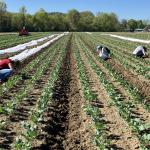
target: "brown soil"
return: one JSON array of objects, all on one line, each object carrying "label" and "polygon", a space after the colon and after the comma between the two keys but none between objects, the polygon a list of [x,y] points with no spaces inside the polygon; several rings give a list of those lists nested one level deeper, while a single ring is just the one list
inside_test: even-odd
[{"label": "brown soil", "polygon": [[[30,79],[35,72],[37,67],[42,63],[42,61],[44,62],[44,59],[48,56],[49,52],[49,51],[43,56],[43,60],[42,60],[38,61],[38,63],[30,70],[28,72],[25,76],[22,74],[21,75],[21,71],[35,59],[43,53],[43,51],[41,51],[39,52],[25,60],[25,61],[15,68],[15,72],[14,72],[13,76],[17,75],[22,76],[22,79],[18,80],[18,81],[11,89],[10,88],[8,93],[8,91],[4,92],[0,95],[0,101],[2,105],[4,101],[5,103],[7,99],[11,99],[11,96],[14,96],[14,92],[15,93],[19,91],[20,88],[20,91],[23,86],[23,89],[28,81],[27,79]],[[55,55],[54,60],[56,56],[57,56],[60,49],[58,49],[56,54]],[[51,46],[54,44],[53,42]],[[11,79],[11,78],[12,77],[8,78]],[[44,48],[43,50],[45,50]]]},{"label": "brown soil", "polygon": [[85,65],[88,76],[89,76],[91,85],[91,89],[96,93],[97,93],[98,97],[97,103],[99,103],[99,106],[103,116],[103,118],[106,124],[107,128],[107,138],[110,139],[112,144],[111,143],[110,148],[118,149],[122,150],[121,149],[127,150],[128,149],[132,150],[139,149],[139,144],[140,146],[138,139],[133,135],[131,130],[126,122],[122,119],[114,106],[109,106],[110,102],[110,101],[109,97],[107,93],[104,89],[97,77],[96,73],[94,73],[88,62],[81,49],[80,53],[82,57],[82,59]]},{"label": "brown soil", "polygon": [[[142,77],[135,75],[128,70],[127,70],[120,64],[114,60],[113,59],[109,59],[108,61],[114,70],[115,70],[123,76],[124,78],[125,79],[131,84],[139,89],[139,93],[144,96],[143,103],[144,103],[148,104],[150,101],[150,81]],[[91,45],[82,38],[81,38],[84,43],[92,50],[93,48]]]},{"label": "brown soil", "polygon": [[[115,86],[116,90],[118,90],[122,96],[122,99],[127,102],[131,101],[132,100],[131,96],[127,93],[123,86],[121,85],[117,82],[116,81],[116,80],[112,78],[102,64],[97,61],[95,57],[91,54],[90,56],[94,59],[95,63],[102,71],[105,75],[108,80]],[[146,110],[144,109],[143,105],[139,104],[134,108],[132,113],[138,118],[140,118],[144,123],[148,123],[150,120],[150,113]],[[118,71],[117,68],[116,70]]]},{"label": "brown soil", "polygon": [[[23,100],[16,109],[15,108],[11,116],[5,116],[5,120],[6,118],[8,121],[8,125],[6,129],[1,133],[0,144],[0,148],[7,149],[11,149],[10,144],[12,144],[15,139],[15,136],[20,135],[22,130],[21,125],[21,121],[25,121],[28,120],[29,115],[29,111],[34,107],[35,107],[37,101],[41,94],[42,90],[44,86],[47,82],[47,78],[49,77],[51,71],[55,64],[56,58],[59,55],[57,54],[61,51],[57,51],[51,62],[50,66],[49,67],[35,84],[32,90],[28,95],[28,96],[23,99]],[[23,84],[18,86],[11,90],[11,92],[9,96],[8,95],[10,101],[10,99],[13,99],[13,97],[15,94],[15,92],[17,92],[25,87],[28,81],[25,80]],[[29,73],[31,77],[35,72],[34,71],[36,70],[33,70]],[[5,101],[5,102],[8,101],[6,98]],[[2,120],[2,115],[1,118]]]},{"label": "brown soil", "polygon": [[[53,89],[53,96],[49,101],[47,105],[47,109],[44,114],[44,120],[38,124],[39,132],[39,136],[34,140],[32,150],[37,150],[99,150],[94,144],[92,140],[94,136],[95,130],[91,119],[82,109],[87,103],[83,96],[81,88],[81,84],[79,79],[79,75],[77,69],[77,63],[73,54],[72,48],[73,38],[71,37],[67,44],[66,51],[59,74],[58,78]],[[140,144],[136,136],[132,133],[131,129],[125,121],[121,117],[116,107],[111,105],[111,101],[108,94],[99,80],[97,75],[91,67],[87,59],[82,50],[80,50],[81,57],[86,69],[87,75],[89,78],[90,87],[93,92],[97,94],[97,100],[89,103],[99,108],[102,115],[100,116],[106,125],[106,138],[112,142],[107,149],[122,150],[139,150]],[[22,121],[29,121],[30,117],[29,111],[36,107],[37,101],[41,94],[43,89],[47,82],[52,68],[54,67],[59,50],[54,57],[50,66],[36,83],[33,87],[32,91],[23,100],[20,105],[16,108],[11,116],[2,116],[0,120],[4,117],[6,117],[10,124],[4,130],[0,131],[0,148],[10,150],[11,148],[11,144],[15,141],[15,137],[21,135],[22,129],[20,125]],[[145,93],[149,92],[149,87],[147,92],[141,87],[145,85],[149,86],[149,82],[144,82],[142,78],[138,80],[137,76],[131,74],[120,65],[112,60],[109,60],[108,63],[115,69],[120,73],[130,82],[134,84],[141,89],[142,93],[144,92],[148,98],[150,95]],[[100,62],[96,60],[94,54],[91,52],[89,52],[90,55],[94,60],[97,65],[105,74],[108,79],[122,95],[124,101],[129,101],[130,97],[122,86],[112,78],[109,74],[106,69]],[[2,105],[17,95],[16,93],[27,85],[28,80],[24,80],[26,81],[21,81],[15,85],[15,87],[11,89],[9,93],[4,96],[5,97],[1,96],[2,100],[1,99]],[[149,113],[139,104],[133,111],[133,115],[134,114],[145,122],[148,123],[150,119]],[[36,66],[34,69],[29,72],[29,75],[32,76],[36,70]],[[39,53],[25,62],[28,63],[41,53]],[[84,41],[87,46],[91,49],[90,44]],[[23,64],[22,68],[26,66]]]},{"label": "brown soil", "polygon": [[122,74],[124,78],[128,80],[129,82],[130,83],[139,89],[139,91],[143,96],[148,97],[146,98],[150,100],[150,81],[145,79],[142,77],[137,76],[130,72],[130,71],[123,68],[122,65],[119,64],[115,61],[111,59],[109,60],[108,61],[115,70],[117,70],[118,73]]},{"label": "brown soil", "polygon": [[38,140],[39,141],[35,141],[34,145],[35,145],[33,149],[37,149],[39,150],[43,149],[58,150],[87,150],[85,149],[93,150],[97,150],[93,144],[91,142],[91,133],[87,126],[89,123],[87,116],[83,113],[81,108],[83,104],[83,102],[82,98],[80,94],[80,88],[78,84],[79,81],[77,75],[76,63],[74,58],[72,54],[72,51],[70,46],[68,46],[66,56],[64,59],[64,63],[62,65],[58,80],[56,82],[55,86],[53,90],[54,92],[52,100],[50,101],[48,106],[48,110],[45,114],[44,125],[42,125],[42,129],[43,133]]},{"label": "brown soil", "polygon": [[15,139],[15,136],[20,135],[22,130],[21,125],[21,121],[25,121],[28,120],[29,115],[29,111],[35,106],[37,101],[41,94],[42,90],[44,86],[47,82],[47,80],[46,80],[50,73],[51,69],[50,70],[46,70],[48,71],[43,75],[41,80],[36,84],[35,85],[32,91],[28,96],[29,97],[24,98],[22,102],[13,112],[13,114],[6,120],[9,120],[9,123],[7,127],[3,132],[3,134],[1,134],[0,147],[0,148],[7,149],[11,149],[10,144],[12,144]]},{"label": "brown soil", "polygon": [[[7,103],[7,101],[13,99],[14,96],[17,95],[18,92],[23,90],[27,85],[28,87],[28,83],[31,78],[35,73],[37,68],[40,64],[44,63],[45,60],[43,59],[43,60],[37,63],[33,69],[28,71],[27,78],[25,79],[19,80],[17,84],[12,87],[13,88],[8,91],[10,92],[4,93],[4,94],[0,96],[1,100],[0,100],[1,102],[1,106],[3,103]],[[52,60],[52,61],[56,60],[56,58],[58,55],[60,51],[61,50],[57,49],[55,54]],[[49,57],[49,55],[45,55],[45,57],[43,58]],[[19,72],[19,67],[18,70]],[[23,65],[22,67],[24,67]]]}]

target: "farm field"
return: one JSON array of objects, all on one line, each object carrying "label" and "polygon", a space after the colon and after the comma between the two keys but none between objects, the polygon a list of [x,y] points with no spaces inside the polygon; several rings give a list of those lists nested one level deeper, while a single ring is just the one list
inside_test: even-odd
[{"label": "farm field", "polygon": [[[150,150],[150,58],[143,59],[132,57],[132,51],[140,44],[111,37],[100,32],[92,32],[92,34],[88,34],[84,32],[74,32],[63,36],[49,46],[23,61],[12,77],[5,83],[0,85],[0,149],[9,150],[48,150],[113,150]],[[31,36],[18,38],[17,35],[0,35],[0,49],[7,48],[55,33],[44,33],[35,33]],[[96,46],[100,44],[107,46],[111,51],[111,59],[104,61],[100,59],[96,52]],[[146,39],[149,37],[147,33],[137,34],[133,37]],[[131,36],[127,33],[118,33],[118,35]],[[12,53],[10,56],[16,55]]]},{"label": "farm field", "polygon": [[[148,32],[108,32],[109,34],[113,34],[121,36],[129,37],[134,38],[148,40],[150,40],[150,33]],[[106,33],[107,33],[107,32],[106,31]],[[98,34],[99,34],[99,33],[98,32]],[[103,33],[102,32],[102,34],[103,34]]]},{"label": "farm field", "polygon": [[31,35],[29,36],[21,36],[23,37],[18,36],[18,32],[17,34],[15,33],[11,34],[5,33],[0,33],[0,50],[11,47],[16,46],[16,45],[31,41],[31,40],[35,40],[41,38],[45,36],[50,35],[48,32],[36,32],[38,33],[34,32],[31,32]]}]

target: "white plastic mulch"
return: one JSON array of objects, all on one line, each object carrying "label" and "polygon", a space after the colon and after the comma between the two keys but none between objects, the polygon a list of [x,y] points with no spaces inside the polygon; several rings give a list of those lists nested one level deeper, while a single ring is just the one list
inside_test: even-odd
[{"label": "white plastic mulch", "polygon": [[35,40],[33,40],[29,42],[22,44],[20,44],[16,46],[9,48],[1,50],[0,49],[0,54],[11,53],[17,52],[27,49],[29,47],[38,45],[39,42],[42,42],[48,39],[49,39],[53,38],[55,35],[59,35],[57,34],[56,34],[49,36],[45,37]]},{"label": "white plastic mulch", "polygon": [[130,41],[135,42],[137,42],[149,44],[150,42],[150,40],[144,40],[140,39],[132,38],[121,36],[110,34],[100,34],[103,35],[107,35],[121,39]]},{"label": "white plastic mulch", "polygon": [[93,34],[90,32],[85,32],[88,34]]},{"label": "white plastic mulch", "polygon": [[27,49],[19,54],[16,55],[12,57],[9,58],[16,61],[18,60],[22,62],[23,61],[29,57],[40,51],[44,48],[45,48],[55,41],[62,37],[63,37],[63,36],[68,34],[68,32],[67,32],[60,34],[56,37],[47,42],[42,45],[35,47],[37,48]]}]

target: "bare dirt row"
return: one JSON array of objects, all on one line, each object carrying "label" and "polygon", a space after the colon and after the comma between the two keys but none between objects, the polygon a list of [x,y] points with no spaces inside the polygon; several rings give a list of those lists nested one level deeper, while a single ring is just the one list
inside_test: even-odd
[{"label": "bare dirt row", "polygon": [[[21,123],[22,121],[26,121],[28,120],[30,115],[29,113],[36,105],[38,99],[41,95],[41,93],[44,87],[47,83],[47,80],[50,75],[51,71],[55,65],[56,63],[57,57],[59,56],[61,48],[57,47],[55,51],[54,55],[49,63],[49,65],[48,67],[43,73],[40,77],[34,84],[32,88],[28,93],[22,100],[16,108],[14,109],[12,114],[10,115],[0,114],[0,120],[6,120],[6,127],[2,130],[0,130],[0,148],[7,149],[11,149],[11,144],[15,141],[15,137],[22,134],[20,133],[22,132]],[[20,92],[18,91],[23,91],[23,90],[28,88],[28,83],[32,84],[30,82],[30,81],[33,75],[35,74],[36,70],[40,65],[45,63],[45,59],[49,59],[50,57],[50,53],[49,51],[45,51],[47,52],[43,55],[44,59],[39,61],[38,62],[27,74],[28,77],[19,81],[16,85],[7,92],[0,96],[1,104],[1,106],[12,101],[13,102],[14,97]],[[38,53],[26,60],[25,60],[24,64],[21,64],[17,69],[14,75],[14,76],[18,74],[27,64],[30,65],[30,61],[31,62],[36,58],[42,54],[46,49],[44,49],[44,50]]]},{"label": "bare dirt row", "polygon": [[[144,77],[140,77],[135,75],[128,70],[126,69],[120,64],[116,61],[112,59],[108,60],[108,63],[111,65],[112,69],[116,70],[118,73],[122,75],[124,79],[128,81],[128,83],[132,84],[132,85],[138,89],[140,94],[141,94],[142,97],[143,95],[143,104],[144,104],[148,105],[150,102],[150,81],[148,81],[144,79],[142,78]],[[82,41],[88,46],[91,51],[95,51],[95,50],[94,46],[91,45],[93,45],[89,40],[88,42],[83,38],[81,36]],[[94,56],[97,57],[96,53],[93,52],[93,58]]]},{"label": "bare dirt row", "polygon": [[139,142],[137,138],[133,135],[131,130],[127,123],[121,118],[117,110],[114,106],[109,106],[111,101],[107,93],[97,77],[96,73],[93,71],[85,55],[84,54],[82,49],[80,49],[80,53],[83,61],[86,68],[87,74],[90,79],[90,82],[91,88],[98,96],[98,100],[97,100],[100,105],[99,106],[101,107],[99,107],[102,113],[107,129],[107,139],[110,139],[112,144],[111,143],[110,148],[127,150],[126,149],[134,150],[139,148]]},{"label": "bare dirt row", "polygon": [[96,150],[95,146],[92,144],[90,134],[91,133],[90,129],[88,129],[87,125],[89,122],[88,117],[83,113],[82,108],[81,108],[84,102],[80,92],[80,87],[78,78],[77,73],[76,64],[72,51],[71,43],[69,43],[65,57],[60,71],[58,80],[56,81],[55,86],[53,90],[53,96],[49,103],[47,112],[45,114],[44,121],[42,124],[42,132],[43,130],[42,138],[37,139],[34,149],[39,149],[62,150],[71,150],[69,149],[76,150],[85,150],[87,149],[92,150]]},{"label": "bare dirt row", "polygon": [[[11,149],[11,145],[15,139],[16,136],[21,134],[21,122],[24,121],[28,120],[30,110],[35,107],[37,101],[41,94],[42,90],[44,86],[47,82],[47,78],[49,77],[51,71],[55,64],[57,55],[59,54],[60,50],[58,49],[51,62],[49,67],[35,84],[30,92],[22,101],[17,108],[16,107],[11,115],[12,116],[2,116],[1,114],[1,118],[7,119],[9,123],[5,130],[3,130],[0,134],[0,148]],[[30,80],[30,78],[26,80],[24,80],[20,82],[3,97],[2,102],[6,102],[5,103],[8,101],[13,100],[13,98],[16,94],[18,92],[24,88],[28,85],[28,80]],[[36,68],[34,68],[34,69],[29,72],[28,71],[28,76],[31,77],[34,75]]]},{"label": "bare dirt row", "polygon": [[[48,109],[44,116],[44,120],[41,124],[42,132],[34,142],[33,145],[33,149],[63,149],[68,150],[72,149],[76,150],[80,150],[80,149],[84,150],[89,149],[94,150],[98,149],[93,145],[91,138],[91,129],[89,128],[89,124],[90,120],[82,110],[82,106],[84,105],[84,101],[81,92],[81,87],[80,87],[77,73],[76,64],[71,48],[71,40],[67,46],[66,51],[66,55],[63,61],[58,80],[56,81],[55,86],[53,90],[53,97],[50,101],[48,105]],[[55,64],[56,58],[59,52],[59,49],[53,59],[50,66],[37,82],[34,86],[32,90],[23,100],[18,107],[14,110],[12,115],[8,117],[9,123],[6,128],[0,131],[0,148],[5,149],[11,149],[11,144],[15,142],[15,138],[20,135],[22,131],[21,124],[22,121],[28,121],[29,117],[30,110],[36,106],[37,101],[41,94],[43,88],[46,83],[52,69]],[[20,81],[15,87],[11,89],[9,93],[3,97],[2,98],[1,102],[5,103],[10,100],[15,96],[18,91],[27,86],[28,81],[27,80],[23,81]],[[27,73],[31,77],[34,73],[36,68]]]},{"label": "bare dirt row", "polygon": [[[145,103],[149,103],[150,99],[150,90],[149,85],[150,87],[150,82],[147,80],[143,79],[143,77],[138,77],[140,76],[135,75],[131,72],[128,70],[127,70],[120,64],[116,61],[112,59],[111,59],[107,62],[109,62],[114,70],[117,70],[118,73],[122,74],[125,79],[131,84],[139,89],[139,91],[141,94],[142,95],[145,97]],[[81,36],[82,41],[84,41],[84,42],[91,50],[95,51],[95,47],[91,45],[93,45],[89,40],[88,42],[83,38]]]},{"label": "bare dirt row", "polygon": [[[62,65],[59,72],[59,76],[57,80],[53,89],[53,95],[48,103],[46,112],[44,114],[44,120],[38,124],[40,129],[38,137],[34,140],[32,149],[35,150],[97,150],[99,149],[93,143],[94,130],[91,126],[91,119],[83,112],[83,106],[87,103],[83,96],[81,85],[77,68],[77,64],[73,50],[73,44],[77,44],[75,42],[74,36],[70,36],[70,38],[68,41],[66,49],[66,53],[63,59]],[[106,138],[111,141],[111,143],[108,148],[110,149],[123,150],[139,150],[140,144],[137,138],[134,134],[131,129],[128,125],[122,118],[117,110],[117,108],[111,104],[111,101],[107,92],[102,85],[99,80],[97,75],[91,67],[86,56],[83,51],[83,50],[76,46],[74,47],[77,48],[81,54],[81,58],[84,64],[89,81],[91,90],[97,94],[98,100],[90,102],[92,105],[97,106],[100,110],[102,114],[102,118],[106,126],[105,133],[106,131]],[[47,84],[51,71],[55,65],[56,59],[60,52],[60,49],[58,49],[52,60],[49,67],[40,78],[33,87],[32,91],[28,95],[14,111],[12,115],[8,117],[10,121],[8,126],[2,131],[0,131],[0,148],[9,150],[11,148],[11,144],[15,142],[15,137],[21,134],[22,128],[20,127],[21,121],[29,121],[29,115],[30,110],[36,106],[37,101],[40,96],[45,85]],[[105,74],[108,79],[115,87],[122,96],[124,101],[129,101],[130,99],[123,86],[119,84],[113,79],[111,77],[106,69],[100,62],[95,59],[96,55],[90,52],[89,53],[90,57],[94,60],[95,63]],[[134,76],[127,74],[128,72],[119,64],[111,60],[107,62],[115,69],[120,73],[131,83],[135,84],[139,88],[144,84],[142,81],[135,77],[135,83],[133,82]],[[1,96],[1,103],[3,104],[10,100],[15,96],[17,92],[24,88],[28,83],[28,78],[27,80],[21,81],[4,96],[5,97]],[[136,115],[145,122],[150,119],[149,113],[139,105],[135,111],[135,115]],[[91,49],[94,49],[87,41],[81,38],[83,43]],[[30,78],[34,73],[38,65],[28,73]],[[26,63],[31,62],[35,56],[29,59]],[[143,94],[144,90],[143,88],[141,94]],[[143,96],[149,96],[147,93]]]}]

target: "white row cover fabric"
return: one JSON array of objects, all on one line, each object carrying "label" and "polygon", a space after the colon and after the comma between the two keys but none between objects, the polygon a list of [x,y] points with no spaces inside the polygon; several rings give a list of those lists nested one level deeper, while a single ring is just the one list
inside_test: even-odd
[{"label": "white row cover fabric", "polygon": [[17,61],[18,60],[22,62],[23,61],[29,57],[40,51],[44,48],[45,48],[55,41],[64,36],[65,35],[69,34],[65,32],[66,33],[61,34],[47,42],[42,45],[35,48],[29,49],[27,49],[19,54],[16,55],[12,57],[9,58],[12,60]]},{"label": "white row cover fabric", "polygon": [[16,46],[9,48],[1,50],[0,49],[0,54],[11,53],[22,51],[30,47],[38,45],[39,42],[42,42],[48,39],[50,39],[59,34],[55,34],[53,35],[52,35],[45,37],[35,40],[33,40],[29,42],[22,44],[20,44]]},{"label": "white row cover fabric", "polygon": [[149,44],[150,42],[150,40],[144,40],[140,39],[132,38],[121,36],[110,34],[101,34],[103,35],[107,35],[121,39],[130,41],[135,42],[137,42]]},{"label": "white row cover fabric", "polygon": [[85,32],[88,34],[93,34],[90,32]]}]

